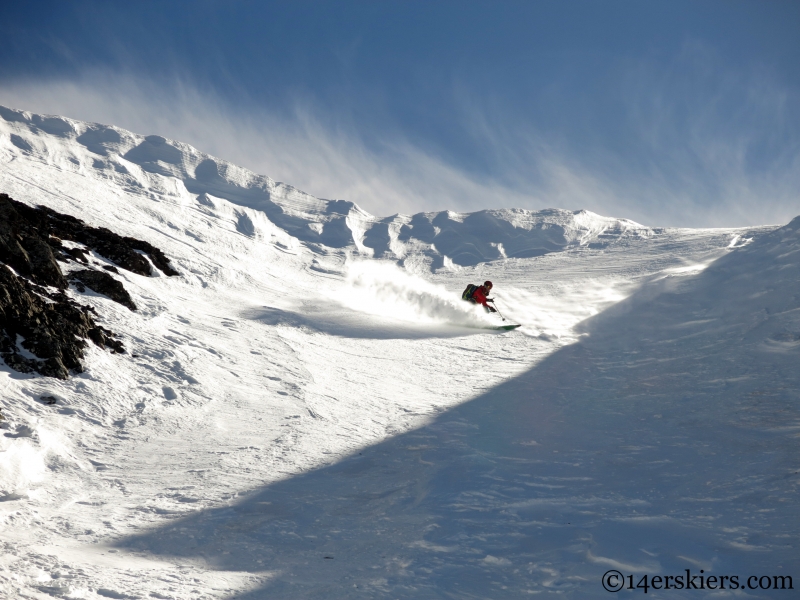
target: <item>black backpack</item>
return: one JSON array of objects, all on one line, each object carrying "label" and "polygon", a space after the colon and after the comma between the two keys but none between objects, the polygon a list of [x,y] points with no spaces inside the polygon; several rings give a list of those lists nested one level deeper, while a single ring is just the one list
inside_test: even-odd
[{"label": "black backpack", "polygon": [[472,284],[468,284],[463,293],[462,294],[462,300],[468,301],[471,300],[474,293],[477,290],[479,286]]}]

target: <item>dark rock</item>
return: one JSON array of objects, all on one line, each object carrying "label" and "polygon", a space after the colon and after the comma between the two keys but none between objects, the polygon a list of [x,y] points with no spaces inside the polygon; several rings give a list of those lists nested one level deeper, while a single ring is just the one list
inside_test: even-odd
[{"label": "dark rock", "polygon": [[103,268],[109,271],[119,274],[119,273],[118,269],[114,266],[108,265],[103,265]]},{"label": "dark rock", "polygon": [[[44,375],[65,379],[73,372],[81,372],[83,368],[81,362],[86,346],[86,337],[102,348],[109,347],[113,352],[124,353],[124,347],[121,341],[114,339],[113,333],[95,323],[92,310],[73,301],[62,292],[52,293],[16,275],[4,265],[0,265],[0,355],[10,367],[21,372],[37,372]],[[22,355],[17,345],[18,336],[23,338],[21,346],[37,358],[29,358]]]},{"label": "dark rock", "polygon": [[94,291],[107,297],[125,306],[135,312],[136,307],[130,296],[121,283],[105,272],[92,270],[87,269],[73,272],[69,274],[70,280],[76,280],[86,285]]},{"label": "dark rock", "polygon": [[[55,249],[64,260],[71,258],[87,263],[83,249],[65,249],[60,240],[69,240],[82,244],[123,268],[140,275],[151,276],[150,262],[168,276],[180,274],[171,267],[169,260],[162,251],[145,241],[116,234],[105,228],[91,227],[78,218],[57,212],[47,207],[39,206],[35,208],[16,201],[4,194],[0,194],[0,224],[9,219],[10,225],[4,229],[0,225],[0,260],[13,267],[19,273],[27,276],[31,269],[24,273],[9,261],[13,259],[24,265],[28,255],[21,256],[20,251],[32,251],[25,246],[26,235],[38,239],[45,246],[49,246],[51,258]],[[9,257],[8,261],[3,258],[4,248],[2,244],[5,240],[8,248],[5,252]],[[58,287],[67,287],[63,277]],[[18,224],[17,228],[26,230],[14,231],[14,223]],[[44,248],[39,248],[38,253],[44,252]],[[12,241],[21,247],[16,248]],[[50,285],[56,284],[41,281]]]},{"label": "dark rock", "polygon": [[43,403],[49,405],[54,405],[57,403],[57,399],[53,396],[42,396],[38,399]]},{"label": "dark rock", "polygon": [[88,260],[83,249],[79,248],[62,248],[62,252],[67,255],[73,258],[75,261],[79,261],[85,264],[88,264]]},{"label": "dark rock", "polygon": [[110,348],[112,352],[121,353],[125,353],[124,346],[121,341],[113,339],[113,333],[108,330],[101,327],[96,327],[89,330],[88,333],[89,338],[98,346],[102,348],[106,347]]},{"label": "dark rock", "polygon": [[[147,242],[117,235],[104,228],[94,228],[73,217],[42,207],[33,208],[0,193],[0,356],[12,369],[28,373],[33,372],[64,379],[72,372],[81,372],[87,338],[100,347],[119,353],[125,353],[124,345],[112,333],[95,322],[96,311],[69,298],[63,291],[69,285],[56,260],[90,263],[85,253],[91,249],[125,268],[143,275],[150,275],[150,264],[143,254],[147,254],[154,265],[169,275],[176,274],[165,255]],[[104,271],[84,269],[70,275],[79,290],[85,291],[85,285],[135,311],[135,304],[120,282]],[[84,245],[86,249],[65,247],[62,240],[68,240]],[[116,268],[106,265],[107,270],[118,272]]]},{"label": "dark rock", "polygon": [[[0,267],[0,355],[10,367],[21,372],[38,372],[44,375],[66,379],[70,370],[82,371],[81,360],[86,343],[82,338],[87,337],[94,324],[88,315],[68,302],[48,302],[38,294],[32,284],[16,275],[4,265]],[[17,344],[18,336],[23,337],[22,347],[38,357],[34,359],[23,356],[19,351]]]},{"label": "dark rock", "polygon": [[14,269],[17,273],[43,285],[50,285],[60,288],[66,288],[67,283],[57,263],[51,247],[45,240],[47,236],[47,228],[41,216],[18,210],[18,204],[6,195],[0,193],[0,261]]}]

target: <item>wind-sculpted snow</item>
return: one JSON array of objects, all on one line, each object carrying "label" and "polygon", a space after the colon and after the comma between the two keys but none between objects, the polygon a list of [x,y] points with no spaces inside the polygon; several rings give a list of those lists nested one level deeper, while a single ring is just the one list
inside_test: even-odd
[{"label": "wind-sculpted snow", "polygon": [[[60,249],[79,270],[100,265],[124,285],[135,311],[90,291],[80,296],[124,342],[127,354],[112,354],[88,344],[83,373],[61,380],[16,372],[0,362],[0,550],[0,596],[12,598],[439,598],[608,598],[600,579],[607,569],[661,576],[704,571],[708,575],[791,575],[798,584],[797,436],[800,347],[800,219],[786,226],[727,230],[651,229],[578,211],[489,211],[372,218],[347,201],[322,201],[159,136],[140,137],[120,129],[0,109],[0,189],[30,208],[39,205],[142,243],[112,260],[140,267],[112,271],[99,246],[66,236]],[[492,279],[498,308],[522,328],[502,334],[479,327],[495,318],[459,300],[464,285]],[[720,591],[650,590],[649,596],[691,599]],[[160,248],[177,274],[167,275],[147,248]]]},{"label": "wind-sculpted snow", "polygon": [[[562,347],[517,376],[484,391],[421,427],[355,452],[342,461],[264,486],[232,504],[200,511],[121,541],[118,548],[186,561],[201,558],[221,570],[269,571],[262,585],[243,598],[519,598],[534,594],[554,598],[608,598],[600,577],[611,568],[633,577],[674,575],[708,575],[728,577],[730,598],[744,593],[730,584],[731,575],[743,586],[749,577],[790,576],[797,587],[800,510],[793,500],[799,480],[796,442],[800,419],[800,218],[701,269],[658,273],[629,298],[582,324],[583,341]],[[366,279],[366,288],[381,288],[382,277],[368,269],[355,275]],[[692,599],[696,591],[673,586],[669,597]],[[773,597],[756,588],[747,597]],[[787,586],[773,595],[792,594]]]},{"label": "wind-sculpted snow", "polygon": [[599,248],[629,237],[647,237],[653,234],[653,230],[628,220],[602,217],[587,211],[570,211],[558,209],[549,209],[534,212],[522,209],[504,209],[462,214],[449,211],[434,213],[422,213],[409,217],[399,215],[382,220],[366,230],[363,244],[372,249],[377,257],[413,258],[416,253],[426,256],[434,267],[444,266],[448,262],[460,266],[471,266],[484,262],[509,258],[528,258],[583,246]]},{"label": "wind-sculpted snow", "polygon": [[556,209],[532,211],[522,209],[488,210],[465,214],[448,211],[376,218],[349,201],[319,199],[294,188],[203,153],[189,145],[156,135],[141,136],[118,128],[57,117],[43,116],[0,107],[0,133],[0,146],[7,152],[31,155],[44,162],[54,161],[63,168],[78,169],[87,177],[113,180],[124,189],[148,195],[166,186],[173,193],[187,192],[199,198],[211,195],[234,204],[263,212],[269,221],[303,243],[337,249],[350,248],[364,255],[398,260],[435,269],[449,265],[466,266],[507,258],[527,258],[577,247],[604,247],[627,239],[652,236],[653,230],[629,220],[604,217],[582,210],[572,211]]}]

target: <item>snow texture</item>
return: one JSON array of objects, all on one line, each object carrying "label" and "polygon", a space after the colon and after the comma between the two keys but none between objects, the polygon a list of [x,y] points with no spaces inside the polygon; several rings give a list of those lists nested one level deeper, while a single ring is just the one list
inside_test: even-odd
[{"label": "snow texture", "polygon": [[[0,364],[3,428],[0,438],[0,595],[11,598],[431,598],[608,597],[600,582],[605,570],[664,576],[703,571],[710,576],[791,575],[800,587],[798,484],[800,316],[800,218],[783,227],[724,230],[655,229],[582,211],[486,211],[373,218],[351,202],[321,200],[159,136],[144,137],[112,127],[0,108],[0,190],[29,205],[41,204],[161,248],[180,275],[171,278],[120,273],[137,312],[98,295],[68,292],[97,310],[99,321],[123,337],[128,356],[88,348],[85,372],[65,381],[19,373]],[[501,334],[484,328],[500,320],[458,300],[465,285],[491,278],[500,311],[521,329]],[[654,598],[790,597],[795,592],[650,590]]]}]

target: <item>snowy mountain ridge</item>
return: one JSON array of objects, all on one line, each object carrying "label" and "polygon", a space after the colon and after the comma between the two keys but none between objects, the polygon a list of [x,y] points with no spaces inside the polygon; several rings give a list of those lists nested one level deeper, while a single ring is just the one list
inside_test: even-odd
[{"label": "snowy mountain ridge", "polygon": [[[82,369],[61,380],[18,371],[0,361],[0,596],[37,598],[293,599],[298,598],[608,598],[601,579],[610,568],[637,578],[705,572],[706,577],[792,576],[800,582],[797,438],[800,424],[800,219],[782,227],[657,230],[577,211],[486,211],[373,218],[348,202],[320,200],[171,141],[3,108],[0,121],[0,190],[35,213],[53,211],[82,218],[87,233],[51,240],[66,300],[90,308],[95,323],[118,336],[125,354],[87,343]],[[502,316],[523,326],[510,334],[490,330],[502,321],[459,299],[465,283],[491,279]],[[103,229],[111,236],[128,236],[137,260],[165,256],[172,270],[128,268],[87,235]],[[672,588],[664,598],[728,597],[769,598],[793,593],[738,588],[705,592]],[[92,289],[87,270],[122,284],[136,310]]]},{"label": "snowy mountain ridge", "polygon": [[[201,152],[187,144],[156,135],[142,136],[116,127],[78,121],[58,116],[33,114],[0,106],[0,148],[6,152],[31,154],[65,169],[78,171],[87,176],[110,180],[132,193],[159,193],[169,196],[191,195],[201,204],[211,205],[217,197],[234,205],[263,212],[270,221],[303,243],[323,245],[332,248],[351,248],[366,256],[423,262],[435,268],[448,264],[463,266],[512,257],[525,258],[581,246],[605,246],[630,236],[645,237],[653,235],[653,230],[629,220],[605,217],[583,210],[552,209],[537,211],[518,209],[486,210],[464,214],[447,211],[380,218],[370,215],[351,201],[318,199],[295,188]],[[246,234],[254,234],[254,225],[245,213],[237,215],[239,231]]]}]

